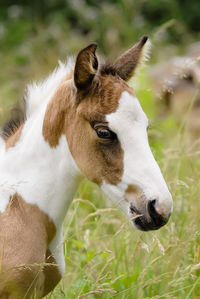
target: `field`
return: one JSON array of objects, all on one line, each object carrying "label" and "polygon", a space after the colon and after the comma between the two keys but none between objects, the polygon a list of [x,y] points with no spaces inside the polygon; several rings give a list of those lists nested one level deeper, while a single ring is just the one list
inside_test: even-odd
[{"label": "field", "polygon": [[[178,122],[174,114],[163,117],[160,113],[160,105],[156,102],[147,73],[152,64],[169,56],[183,51],[181,46],[170,48],[159,44],[157,37],[160,33],[164,36],[166,29],[174,24],[174,19],[158,27],[153,27],[153,32],[151,36],[156,45],[152,51],[152,58],[148,64],[140,70],[137,77],[130,82],[145,112],[150,120],[149,141],[153,152],[165,178],[173,197],[174,205],[173,213],[167,225],[157,231],[151,232],[138,232],[125,217],[101,192],[95,185],[85,180],[80,187],[66,217],[64,228],[64,248],[66,264],[66,274],[52,294],[48,295],[47,299],[74,298],[107,299],[111,298],[122,299],[159,299],[200,299],[200,179],[200,139],[193,138],[186,124],[194,99],[192,99],[190,107],[182,116],[182,120]],[[58,59],[64,60],[68,53],[74,54],[92,40],[99,40],[101,52],[110,58],[118,54],[136,41],[138,28],[133,33],[129,25],[131,14],[125,6],[119,23],[119,10],[112,10],[103,6],[98,16],[98,22],[93,19],[84,23],[81,15],[85,13],[80,11],[78,27],[93,28],[95,21],[99,25],[87,37],[77,32],[70,33],[70,27],[65,21],[61,11],[54,16],[56,21],[60,21],[59,25],[46,27],[38,23],[33,29],[28,21],[14,16],[9,26],[0,24],[0,39],[1,43],[0,54],[1,67],[0,74],[0,126],[4,123],[9,116],[9,112],[15,102],[22,98],[26,86],[30,81],[43,79],[55,66]],[[190,37],[184,26],[175,24],[174,29],[181,36],[185,36],[190,43]],[[113,26],[117,28],[116,32],[108,32],[104,37],[104,31]],[[109,44],[110,34],[114,36],[117,31],[121,33]],[[131,2],[121,0],[117,3],[128,3],[133,10]],[[120,35],[125,42],[122,47],[119,40]],[[144,26],[141,30],[142,34],[149,28]],[[100,23],[102,16],[105,22]],[[172,6],[177,1],[171,1]],[[158,1],[162,8],[162,1]]]},{"label": "field", "polygon": [[[200,212],[199,189],[200,163],[199,140],[193,140],[185,125],[185,121],[189,112],[188,110],[184,116],[182,122],[178,123],[173,115],[163,118],[159,117],[159,108],[154,99],[151,86],[146,73],[148,67],[144,67],[139,73],[136,79],[130,82],[134,88],[143,108],[150,120],[149,138],[152,150],[161,168],[173,196],[174,204],[173,214],[168,224],[158,231],[145,233],[136,230],[114,205],[110,203],[96,186],[86,181],[81,185],[66,217],[64,233],[64,248],[66,263],[66,273],[62,281],[48,298],[122,298],[126,299],[157,298],[174,298],[195,299],[200,298],[200,234],[199,230],[200,224],[199,210]],[[1,122],[5,121],[5,116],[16,99],[23,94],[23,88],[31,76],[35,78],[38,71],[41,75],[50,70],[51,64],[41,70],[38,62],[33,63],[22,72],[21,77],[16,74],[21,71],[19,66],[8,64],[4,61],[3,65],[5,70],[0,88],[0,100]]]}]

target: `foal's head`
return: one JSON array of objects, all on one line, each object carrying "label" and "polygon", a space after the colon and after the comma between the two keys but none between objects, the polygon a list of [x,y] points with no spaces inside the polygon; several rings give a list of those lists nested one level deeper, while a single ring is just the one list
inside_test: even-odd
[{"label": "foal's head", "polygon": [[[172,199],[162,175],[149,147],[147,134],[148,120],[139,103],[132,88],[127,85],[126,81],[130,79],[143,58],[146,45],[147,38],[143,37],[129,50],[120,57],[111,65],[100,65],[95,54],[96,48],[95,44],[90,45],[78,54],[72,79],[64,82],[57,95],[60,100],[61,113],[57,125],[57,130],[65,134],[71,153],[77,165],[83,174],[90,180],[98,184],[111,199],[115,200],[132,219],[137,228],[144,230],[157,229],[165,224],[168,220],[172,210]],[[58,139],[48,136],[49,132],[44,133],[52,146],[56,146]]]}]

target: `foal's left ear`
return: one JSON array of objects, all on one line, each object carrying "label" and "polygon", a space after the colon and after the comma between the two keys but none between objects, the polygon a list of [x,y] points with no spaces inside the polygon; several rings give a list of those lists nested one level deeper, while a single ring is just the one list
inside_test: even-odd
[{"label": "foal's left ear", "polygon": [[144,36],[130,49],[123,54],[115,61],[114,66],[118,75],[124,80],[126,81],[130,79],[134,74],[139,64],[147,58],[149,47],[150,49],[150,42],[148,42],[148,37]]},{"label": "foal's left ear", "polygon": [[98,65],[98,61],[96,56],[95,53],[97,46],[97,45],[93,43],[88,46],[80,51],[76,59],[74,74],[74,80],[76,87],[80,90],[89,87],[97,71]]}]

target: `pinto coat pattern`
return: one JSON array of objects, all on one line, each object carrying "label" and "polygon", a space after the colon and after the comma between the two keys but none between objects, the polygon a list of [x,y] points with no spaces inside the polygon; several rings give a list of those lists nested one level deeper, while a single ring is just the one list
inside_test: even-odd
[{"label": "pinto coat pattern", "polygon": [[90,180],[98,184],[121,208],[127,215],[138,229],[144,230],[157,229],[167,223],[172,210],[172,199],[162,175],[149,147],[147,135],[148,120],[141,107],[132,89],[125,82],[134,74],[137,67],[144,58],[147,46],[147,37],[143,37],[129,50],[122,55],[111,65],[99,63],[96,53],[96,45],[92,44],[80,51],[74,63],[71,59],[65,64],[61,63],[55,71],[43,82],[39,84],[33,84],[28,87],[25,100],[26,104],[26,113],[23,121],[9,131],[9,125],[5,135],[3,131],[0,140],[0,293],[0,298],[41,298],[54,289],[64,273],[65,267],[62,245],[62,225],[68,208],[81,181],[85,176]]}]

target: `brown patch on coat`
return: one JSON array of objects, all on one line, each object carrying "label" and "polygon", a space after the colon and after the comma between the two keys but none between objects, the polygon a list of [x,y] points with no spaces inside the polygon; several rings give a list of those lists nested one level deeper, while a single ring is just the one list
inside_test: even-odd
[{"label": "brown patch on coat", "polygon": [[48,142],[51,147],[56,147],[62,134],[66,136],[71,153],[78,166],[88,179],[100,185],[104,180],[112,184],[120,183],[123,172],[123,151],[118,139],[111,142],[107,142],[100,140],[97,136],[92,124],[96,122],[105,124],[105,115],[116,111],[121,94],[125,90],[132,94],[132,90],[119,76],[115,76],[104,74],[95,79],[92,84],[90,89],[86,94],[81,91],[76,93],[72,81],[70,80],[61,84],[54,96],[48,105],[46,111],[43,124],[43,133],[44,139]]},{"label": "brown patch on coat", "polygon": [[103,140],[98,137],[94,129],[94,124],[102,124],[107,126],[105,116],[116,111],[122,92],[126,90],[132,93],[132,91],[124,81],[119,76],[105,75],[101,75],[97,81],[94,81],[89,93],[85,96],[84,94],[78,94],[78,100],[79,104],[77,107],[75,112],[71,111],[71,115],[69,115],[69,119],[73,119],[73,122],[65,126],[65,132],[71,153],[80,169],[86,176],[90,180],[100,185],[103,180],[111,184],[118,184],[121,180],[123,172],[123,151],[121,147],[120,142],[117,138],[114,140]]},{"label": "brown patch on coat", "polygon": [[125,199],[130,203],[135,202],[135,204],[139,204],[140,205],[143,201],[143,205],[146,205],[146,201],[145,196],[144,196],[142,191],[138,186],[134,185],[128,185],[128,187],[125,193]]},{"label": "brown patch on coat", "polygon": [[7,151],[10,147],[14,147],[17,142],[20,138],[24,125],[24,123],[22,123],[16,130],[14,133],[7,138],[6,139],[6,149]]},{"label": "brown patch on coat", "polygon": [[134,195],[142,191],[140,189],[137,185],[128,185],[128,187],[126,191],[126,194]]},{"label": "brown patch on coat", "polygon": [[0,213],[0,297],[6,294],[9,294],[8,298],[32,298],[34,291],[37,291],[37,298],[41,298],[45,287],[45,275],[47,275],[48,270],[44,270],[44,266],[48,245],[57,232],[54,224],[48,216],[40,210],[37,206],[26,203],[21,196],[16,193],[10,198],[9,204],[4,213]]},{"label": "brown patch on coat", "polygon": [[68,111],[69,100],[71,95],[71,91],[70,84],[71,80],[67,80],[67,81],[61,84],[58,88],[55,94],[48,105],[46,111],[43,123],[43,129],[42,133],[44,137],[44,139],[48,142],[51,147],[55,147],[58,145],[61,134],[63,134],[64,128],[64,121]]}]

